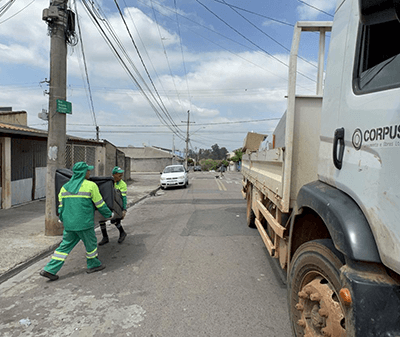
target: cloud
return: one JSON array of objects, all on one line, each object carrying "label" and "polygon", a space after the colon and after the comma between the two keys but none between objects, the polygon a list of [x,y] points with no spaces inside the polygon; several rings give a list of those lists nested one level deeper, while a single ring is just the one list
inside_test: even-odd
[{"label": "cloud", "polygon": [[[288,71],[289,54],[274,54],[282,63],[260,51],[243,51],[235,52],[207,50],[201,48],[193,49],[194,41],[182,40],[172,28],[160,22],[160,25],[138,8],[124,8],[125,19],[157,91],[153,87],[142,65],[135,48],[118,13],[114,11],[107,11],[107,19],[125,50],[117,50],[127,64],[133,75],[142,88],[143,93],[122,67],[78,1],[78,14],[83,36],[83,43],[96,116],[96,123],[100,125],[101,137],[121,146],[131,144],[139,146],[144,142],[169,147],[172,141],[172,132],[164,126],[152,128],[136,125],[163,125],[154,109],[166,120],[173,119],[185,135],[186,129],[187,111],[190,110],[193,131],[201,129],[191,138],[195,146],[205,148],[217,143],[231,150],[240,146],[247,131],[270,132],[277,121],[241,124],[232,122],[280,117],[285,112]],[[13,106],[17,110],[27,110],[29,124],[44,124],[36,115],[43,108],[47,109],[48,99],[43,93],[47,86],[37,84],[48,75],[49,38],[46,25],[41,19],[41,11],[48,6],[48,0],[36,0],[32,5],[12,19],[0,25],[0,97],[1,105]],[[95,138],[95,130],[93,118],[85,87],[86,82],[81,46],[68,47],[68,80],[67,99],[73,103],[73,114],[67,117],[69,135],[76,130],[88,130],[74,135],[82,137]],[[316,69],[308,63],[299,62],[299,71],[312,77]],[[314,83],[298,75],[299,84],[306,89]],[[13,14],[27,4],[29,0],[16,2]],[[14,83],[30,83],[29,87],[9,85]],[[139,73],[137,73],[127,59],[127,54]],[[180,137],[176,136],[176,146],[181,146]],[[10,71],[10,65],[18,65],[18,69]],[[185,65],[183,63],[181,47],[184,53]],[[8,12],[0,20],[13,13]],[[109,3],[104,1],[103,8]],[[198,47],[202,42],[196,41]]]},{"label": "cloud", "polygon": [[336,2],[335,1],[327,0],[303,0],[309,5],[303,4],[299,5],[297,8],[298,14],[300,18],[300,20],[313,20],[317,18],[318,16],[322,15],[326,18],[326,14],[323,14],[321,11],[329,13],[333,15],[336,6]]}]

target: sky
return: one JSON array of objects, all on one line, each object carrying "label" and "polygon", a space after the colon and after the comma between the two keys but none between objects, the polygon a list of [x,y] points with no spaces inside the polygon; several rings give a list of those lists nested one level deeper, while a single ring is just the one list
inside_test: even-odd
[{"label": "sky", "polygon": [[[187,123],[189,117],[189,148],[193,150],[208,149],[215,144],[232,151],[241,147],[248,131],[271,135],[279,119],[285,111],[288,80],[288,64],[294,24],[298,21],[332,21],[336,3],[330,0],[184,0],[69,0],[69,7],[76,15],[76,33],[78,44],[68,47],[67,66],[67,101],[72,102],[72,114],[67,116],[67,134],[84,138],[96,139],[96,125],[100,131],[100,139],[105,139],[117,146],[156,146],[184,151],[186,145]],[[42,19],[42,10],[49,7],[49,0],[0,0],[0,107],[12,107],[14,111],[27,111],[28,125],[35,128],[47,130],[47,122],[38,117],[38,113],[48,109],[50,51],[50,39],[46,23]],[[304,94],[314,94],[316,73],[318,34],[309,33],[301,41],[297,92]],[[106,42],[108,37],[117,52],[113,52]],[[99,24],[107,37],[101,36]]]}]

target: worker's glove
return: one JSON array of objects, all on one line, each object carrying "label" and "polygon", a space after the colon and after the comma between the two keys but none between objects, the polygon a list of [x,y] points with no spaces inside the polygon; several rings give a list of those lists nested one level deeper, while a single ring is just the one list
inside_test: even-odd
[{"label": "worker's glove", "polygon": [[114,214],[115,215],[113,211],[111,215],[108,219],[110,219],[114,218]]},{"label": "worker's glove", "polygon": [[125,209],[122,213],[122,219],[124,219],[126,215],[127,211]]}]

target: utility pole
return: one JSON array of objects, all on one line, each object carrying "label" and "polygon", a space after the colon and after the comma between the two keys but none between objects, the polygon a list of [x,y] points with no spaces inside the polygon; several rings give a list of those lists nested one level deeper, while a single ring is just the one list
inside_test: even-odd
[{"label": "utility pole", "polygon": [[[186,144],[185,161],[185,169],[188,170],[188,151],[189,139],[189,133],[190,115],[190,110],[188,110],[187,113],[188,113],[187,126],[187,131]],[[184,121],[180,121],[183,123],[184,123]]]},{"label": "utility pole", "polygon": [[66,114],[57,112],[57,100],[66,100],[66,76],[67,54],[67,46],[65,36],[65,30],[67,23],[67,8],[68,0],[50,0],[50,7],[43,10],[43,19],[48,24],[51,41],[50,54],[50,75],[49,98],[49,112],[48,129],[47,152],[46,194],[45,231],[45,235],[53,236],[62,235],[63,227],[58,221],[56,210],[57,206],[55,186],[55,175],[56,169],[65,167],[66,141]]},{"label": "utility pole", "polygon": [[175,164],[175,136],[173,133],[172,148],[172,159],[173,157],[172,161],[173,160],[172,164]]}]

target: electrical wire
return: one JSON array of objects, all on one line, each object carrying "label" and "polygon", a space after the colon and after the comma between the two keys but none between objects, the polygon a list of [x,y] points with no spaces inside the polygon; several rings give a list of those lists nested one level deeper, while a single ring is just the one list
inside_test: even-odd
[{"label": "electrical wire", "polygon": [[[220,122],[200,123],[196,123],[196,126],[223,125],[235,124],[254,123],[258,123],[268,121],[276,121],[282,119],[280,118],[266,118],[264,119],[248,120],[234,121]],[[138,125],[132,124],[134,125],[122,124],[109,124],[105,125],[101,125],[99,126],[116,127],[166,127],[166,125],[158,124],[152,124],[148,125],[142,124]],[[74,123],[68,123],[68,125],[85,126],[91,126],[90,124]],[[185,126],[188,124],[182,124],[178,126]]]},{"label": "electrical wire", "polygon": [[[166,10],[178,15],[182,18],[216,34],[236,44],[246,48],[250,48],[249,47],[220,33],[215,30],[180,14],[176,11],[164,6],[160,3],[153,0],[150,1],[155,3]],[[251,64],[252,64],[277,77],[287,81],[287,78],[278,75],[261,66],[254,63],[222,46],[205,37],[191,29],[187,27],[185,28],[189,30],[195,34],[225,50],[239,58],[240,58]],[[157,10],[152,6],[152,10],[157,12],[167,18],[172,20],[170,17],[164,14]],[[311,92],[315,91],[304,87],[297,83],[297,86]],[[175,81],[170,68],[171,77],[176,91]],[[140,2],[145,6],[150,7],[147,4],[140,0],[137,1]],[[258,49],[250,47],[253,51],[258,51]],[[168,59],[165,48],[164,46],[164,53]],[[178,100],[179,99],[179,93],[178,95]],[[168,65],[169,67],[169,60]]]},{"label": "electrical wire", "polygon": [[156,22],[156,24],[158,32],[162,47],[163,47],[164,55],[166,59],[169,71],[170,76],[176,92],[179,103],[180,106],[183,107],[182,101],[181,101],[179,93],[176,86],[175,77],[172,72],[172,71],[167,51],[165,47],[164,40],[162,36],[161,37],[160,25],[158,21],[157,15],[156,15],[152,0],[150,0],[152,12],[153,12],[154,19]]},{"label": "electrical wire", "polygon": [[[156,108],[155,104],[159,105],[159,102],[155,98],[150,89],[147,85],[145,81],[141,77],[139,72],[133,63],[123,45],[116,34],[111,25],[106,18],[104,14],[100,18],[99,5],[97,11],[92,11],[93,0],[89,5],[88,0],[82,0],[84,7],[92,21],[93,22],[108,46],[109,46],[114,55],[125,71],[135,84],[149,104],[161,122],[169,126],[170,130],[180,138],[183,139],[184,137],[180,132],[171,127],[161,114]],[[147,88],[155,103],[154,103],[147,94],[128,66],[119,52],[118,49],[122,52],[125,58],[136,73],[141,79],[144,84]],[[115,41],[117,46],[113,44],[110,38],[105,31],[105,28]],[[104,27],[100,24],[99,20],[103,22]]]},{"label": "electrical wire", "polygon": [[294,24],[293,24],[279,20],[278,20],[274,18],[263,15],[259,13],[254,12],[240,7],[230,4],[223,0],[212,0],[218,3],[225,4],[229,6],[237,9],[241,11],[244,11],[257,16],[262,17],[267,19],[281,24],[286,25],[293,27],[294,27]]},{"label": "electrical wire", "polygon": [[[191,98],[188,81],[187,77],[187,73],[184,55],[182,43],[182,38],[180,28],[179,18],[177,14],[176,16],[179,40],[180,44],[181,53],[182,57],[182,61],[184,70],[184,74],[187,87],[188,97],[190,106],[189,111],[190,111],[192,107],[191,104]],[[175,13],[177,13],[177,9],[176,0],[174,0]]]},{"label": "electrical wire", "polygon": [[[15,13],[6,19],[0,22],[0,24],[1,24],[9,20],[14,17],[20,13],[28,7],[37,0],[32,0],[32,1],[20,10]],[[1,14],[1,7],[0,9],[0,15],[1,17],[4,13]]]},{"label": "electrical wire", "polygon": [[6,13],[15,2],[15,0],[9,0],[9,1],[5,3],[5,4],[0,7],[0,17]]},{"label": "electrical wire", "polygon": [[[280,63],[287,67],[289,67],[289,65],[282,61],[281,60],[270,53],[257,44],[252,41],[228,23],[215,13],[209,8],[201,2],[198,0],[194,0],[198,3],[213,15],[218,19],[243,38],[255,46]],[[311,81],[316,83],[316,80],[313,79],[302,73],[298,71],[297,72],[298,74],[310,80]]]},{"label": "electrical wire", "polygon": [[117,1],[118,0],[114,0],[115,3],[117,7],[119,13],[132,42],[138,55],[144,69],[152,85],[161,104],[160,108],[161,108],[163,112],[171,123],[172,126],[176,128],[178,132],[184,132],[178,128],[177,127],[175,122],[169,113],[163,101],[160,96],[158,91],[154,83],[146,66],[139,50],[134,40],[123,14]]},{"label": "electrical wire", "polygon": [[80,38],[81,45],[81,49],[84,66],[84,69],[85,73],[89,99],[89,106],[92,116],[94,124],[96,128],[96,132],[98,130],[98,126],[97,124],[95,111],[91,88],[87,66],[83,39],[80,22],[78,13],[77,9],[76,0],[74,2],[75,9],[77,25]]},{"label": "electrical wire", "polygon": [[333,15],[322,10],[306,2],[301,0],[296,0],[299,2],[308,6],[309,7],[314,9],[331,17],[335,17]]},{"label": "electrical wire", "polygon": [[[149,54],[139,31],[131,14],[130,7],[128,7],[125,0],[123,0],[128,13],[132,23],[141,42],[141,44],[146,55],[152,67],[153,71],[157,78],[160,78]],[[171,99],[163,85],[163,81],[159,81],[164,94],[167,98],[170,103],[172,110],[178,118],[179,118],[177,113],[175,109],[175,105],[173,104]],[[160,38],[162,44],[164,49],[164,53],[166,53],[166,51],[161,34],[159,25],[156,18],[157,27]],[[169,64],[168,64],[170,70],[171,76],[172,72]],[[174,81],[175,89],[177,92],[175,82]],[[168,62],[168,58],[167,55],[165,55],[167,59]],[[171,78],[174,80],[172,75]],[[180,103],[182,106],[181,102]]]},{"label": "electrical wire", "polygon": [[[252,26],[260,32],[266,36],[274,42],[290,53],[290,49],[285,46],[268,34],[261,29],[257,27],[254,23],[249,20],[235,9],[232,5],[228,4],[225,0],[222,0],[222,3],[226,5],[230,8]],[[307,63],[316,68],[318,68],[317,66],[299,55],[298,56],[298,57]]]}]

